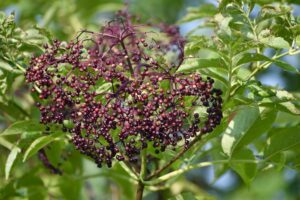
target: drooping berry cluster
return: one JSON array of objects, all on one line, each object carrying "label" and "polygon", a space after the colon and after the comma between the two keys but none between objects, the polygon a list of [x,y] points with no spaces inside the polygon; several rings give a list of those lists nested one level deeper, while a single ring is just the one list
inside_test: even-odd
[{"label": "drooping berry cluster", "polygon": [[[202,79],[198,73],[193,74],[175,73],[184,60],[184,40],[180,35],[177,27],[162,25],[149,27],[133,25],[131,16],[126,12],[118,12],[117,19],[109,23],[98,33],[84,31],[86,38],[79,37],[67,44],[55,40],[51,46],[45,46],[45,52],[41,55],[32,59],[31,64],[26,73],[26,80],[35,84],[42,90],[38,97],[42,100],[37,105],[41,112],[41,122],[45,124],[57,123],[62,124],[63,130],[72,133],[71,141],[80,152],[94,159],[99,167],[104,163],[110,167],[114,158],[120,161],[125,159],[133,162],[137,161],[141,149],[153,146],[157,153],[163,152],[166,148],[183,144],[186,148],[195,136],[210,132],[220,123],[222,116],[222,106],[221,91],[213,88],[214,80],[210,78]],[[205,115],[202,120],[202,116],[194,110],[205,107]],[[154,28],[157,33],[152,33]]]}]

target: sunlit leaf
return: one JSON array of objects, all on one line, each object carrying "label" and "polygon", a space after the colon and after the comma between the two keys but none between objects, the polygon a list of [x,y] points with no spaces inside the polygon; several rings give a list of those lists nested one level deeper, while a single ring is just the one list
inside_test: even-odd
[{"label": "sunlit leaf", "polygon": [[252,126],[255,122],[256,120],[259,116],[259,109],[256,107],[245,107],[239,110],[238,110],[236,114],[233,113],[233,119],[230,121],[228,126],[224,133],[224,134],[222,138],[222,148],[224,152],[225,153],[229,156],[231,156],[235,149],[237,145],[242,139],[247,132]]},{"label": "sunlit leaf", "polygon": [[19,149],[16,145],[15,147],[13,147],[7,159],[5,166],[5,178],[8,179],[13,165],[16,159],[18,154],[21,152],[20,147]]},{"label": "sunlit leaf", "polygon": [[271,37],[273,36],[265,38],[260,39],[260,42],[270,47],[272,47],[278,49],[285,49],[283,48],[287,49],[291,46],[290,45],[287,41],[280,37]]},{"label": "sunlit leaf", "polygon": [[45,130],[44,126],[39,123],[38,121],[32,120],[26,120],[24,121],[18,121],[13,124],[6,129],[1,133],[0,132],[0,136],[11,135],[21,134],[25,132],[40,132],[44,130]]},{"label": "sunlit leaf", "polygon": [[24,162],[29,159],[29,158],[35,154],[41,149],[48,144],[59,138],[64,134],[60,132],[55,133],[50,135],[40,137],[33,141],[29,147],[27,149],[24,154],[23,158],[23,162]]},{"label": "sunlit leaf", "polygon": [[217,13],[217,9],[214,5],[210,4],[204,4],[197,8],[188,8],[187,11],[187,15],[182,18],[179,22],[179,23],[183,23],[188,22],[206,17],[210,17],[216,14]]},{"label": "sunlit leaf", "polygon": [[209,67],[217,68],[221,68],[226,69],[226,64],[222,58],[213,58],[209,59],[196,59],[191,63],[189,62],[181,66],[178,70],[178,72],[191,71],[203,68],[211,68]]},{"label": "sunlit leaf", "polygon": [[12,73],[20,74],[23,72],[13,67],[8,63],[1,60],[0,61],[0,68],[4,70],[8,71]]}]

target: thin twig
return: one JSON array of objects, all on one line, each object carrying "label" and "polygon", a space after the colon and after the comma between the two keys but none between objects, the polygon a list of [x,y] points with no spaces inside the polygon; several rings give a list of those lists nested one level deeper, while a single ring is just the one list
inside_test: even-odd
[{"label": "thin twig", "polygon": [[200,133],[191,143],[190,141],[190,145],[186,148],[183,148],[180,152],[167,163],[162,167],[158,169],[152,174],[146,177],[145,180],[149,180],[155,177],[159,176],[159,174],[169,167],[181,157],[182,157],[182,155],[188,151],[195,143],[201,139],[202,134]]},{"label": "thin twig", "polygon": [[[219,160],[202,162],[194,165],[190,165],[177,170],[173,171],[158,178],[152,181],[146,181],[145,180],[144,185],[148,186],[148,185],[152,186],[163,182],[182,174],[186,172],[190,171],[194,169],[206,167],[218,164],[238,163],[239,164],[243,163],[244,164],[255,164],[264,163],[270,165],[272,168],[272,166],[281,165],[281,164],[267,161],[267,159],[255,160],[233,160],[227,159],[229,160]],[[284,165],[284,167],[286,167],[289,169],[295,170],[294,168],[287,165]]]},{"label": "thin twig", "polygon": [[127,57],[127,59],[126,57],[127,63],[129,67],[130,72],[133,77],[135,76],[134,73],[134,71],[130,60],[128,52],[126,48],[123,40],[120,40],[120,43]]}]

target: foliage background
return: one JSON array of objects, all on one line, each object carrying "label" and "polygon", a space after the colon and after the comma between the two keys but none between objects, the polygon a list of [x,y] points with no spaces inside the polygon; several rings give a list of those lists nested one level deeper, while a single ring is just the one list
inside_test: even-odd
[{"label": "foliage background", "polygon": [[[17,65],[24,67],[33,52],[38,52],[40,44],[47,41],[47,36],[65,40],[73,38],[80,29],[96,30],[112,16],[114,12],[124,7],[123,2],[115,0],[91,0],[87,1],[75,0],[53,0],[49,1],[41,0],[1,0],[0,9],[8,15],[14,10],[16,23],[23,31],[18,30],[11,34],[12,41],[1,40],[0,48],[0,85],[0,128],[3,130],[14,122],[26,119],[38,119],[38,111],[32,106],[33,100],[28,91],[28,87],[24,85],[24,80],[17,69]],[[44,168],[36,156],[23,163],[20,155],[14,164],[10,177],[6,179],[5,170],[6,160],[12,148],[14,152],[18,152],[9,141],[17,141],[18,137],[10,136],[6,138],[0,137],[0,199],[88,199],[133,199],[135,187],[132,183],[128,182],[127,175],[120,167],[116,166],[113,170],[99,169],[93,163],[72,150],[71,146],[67,145],[67,141],[61,141],[53,142],[47,151],[52,162],[62,167],[65,173],[61,176],[50,174],[48,170]],[[297,170],[291,167],[282,167],[280,165],[275,167],[265,168],[255,172],[256,178],[250,176],[248,185],[233,169],[228,169],[228,165],[219,165],[193,170],[171,181],[169,190],[147,192],[145,199],[165,199],[181,194],[176,199],[192,199],[198,196],[204,199],[291,199],[300,199],[300,176]],[[179,23],[183,34],[186,34],[192,29],[202,23],[204,20],[191,20],[186,17],[188,7],[197,7],[209,2],[217,5],[217,1],[169,0],[131,0],[129,6],[130,11],[139,15],[144,22],[150,19],[157,22],[176,23],[186,19],[186,23]],[[287,90],[297,95],[300,89],[300,76],[273,66],[256,76],[263,83]],[[278,127],[290,128],[290,132],[296,132],[300,130],[298,125],[300,121],[299,116],[280,112],[271,124],[274,129],[269,134],[280,131]],[[223,158],[221,146],[215,143],[221,143],[221,136],[203,147],[194,163],[202,161]],[[28,146],[32,141],[33,134],[24,133],[18,146]],[[300,56],[288,56],[283,59],[294,66],[299,66]],[[252,144],[258,148],[266,143],[266,135],[259,138]],[[300,9],[296,0],[290,2],[295,9],[294,15],[299,15]],[[197,35],[208,35],[212,32],[208,29],[197,30]],[[25,44],[20,49],[12,39],[20,39]],[[284,160],[294,157],[290,151],[288,155]],[[197,54],[204,57],[211,57],[207,53]],[[202,18],[200,11],[200,15],[195,14],[194,19]],[[10,63],[1,58],[9,56]],[[265,51],[271,55],[273,50],[269,49]],[[278,161],[281,165],[285,165],[285,161]],[[10,51],[4,48],[12,49],[9,55],[5,54]],[[246,113],[240,115],[247,115],[250,111],[246,109]],[[63,160],[60,153],[63,149],[63,155]],[[27,132],[32,133],[29,126]],[[273,3],[267,0],[263,3]],[[23,34],[25,29],[29,34]],[[275,159],[283,159],[282,156]],[[259,6],[254,9],[259,10]]]}]

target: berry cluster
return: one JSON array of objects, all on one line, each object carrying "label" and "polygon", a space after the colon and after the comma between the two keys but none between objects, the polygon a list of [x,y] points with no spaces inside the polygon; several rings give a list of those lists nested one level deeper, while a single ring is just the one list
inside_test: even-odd
[{"label": "berry cluster", "polygon": [[[175,73],[184,60],[184,40],[180,35],[177,27],[173,26],[159,25],[150,27],[132,24],[133,19],[127,12],[121,11],[117,14],[116,20],[110,22],[97,33],[84,31],[73,41],[67,44],[55,40],[51,46],[45,45],[45,52],[41,55],[33,58],[26,73],[26,80],[35,84],[42,90],[39,96],[41,102],[36,104],[41,112],[41,123],[48,124],[62,124],[63,130],[72,133],[71,141],[80,152],[92,158],[100,168],[105,163],[109,168],[114,158],[120,161],[125,159],[131,162],[137,162],[141,150],[150,146],[155,149],[156,153],[163,152],[166,148],[181,145],[188,147],[189,143],[195,136],[210,132],[220,123],[222,116],[222,106],[221,91],[213,88],[214,79],[208,78],[204,79],[198,74]],[[205,113],[195,113],[196,108],[205,108]],[[157,33],[152,33],[154,28]]]}]

